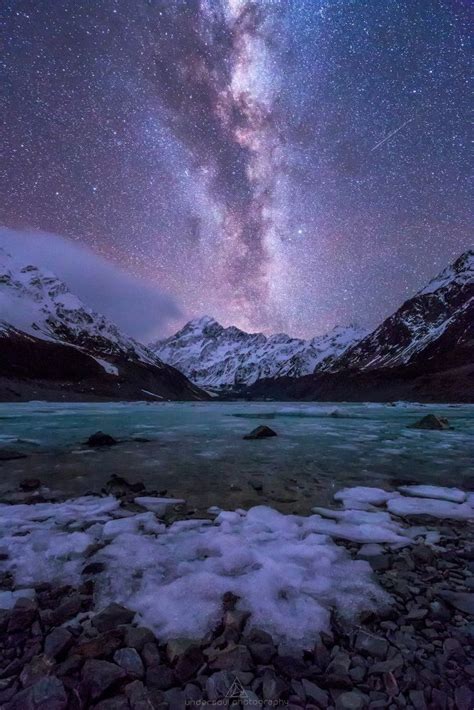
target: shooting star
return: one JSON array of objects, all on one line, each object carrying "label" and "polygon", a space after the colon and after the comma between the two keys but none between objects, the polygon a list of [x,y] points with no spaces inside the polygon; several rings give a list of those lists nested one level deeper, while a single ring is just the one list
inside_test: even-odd
[{"label": "shooting star", "polygon": [[400,126],[394,130],[385,137],[374,146],[369,152],[372,152],[381,146],[385,143],[401,130],[408,124],[414,120],[414,117],[412,117],[406,121]]}]

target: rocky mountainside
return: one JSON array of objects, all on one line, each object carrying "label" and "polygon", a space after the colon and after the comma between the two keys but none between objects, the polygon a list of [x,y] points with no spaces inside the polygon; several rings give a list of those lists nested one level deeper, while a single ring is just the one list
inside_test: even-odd
[{"label": "rocky mountainside", "polygon": [[49,391],[60,387],[65,396],[71,392],[81,395],[127,399],[200,399],[205,395],[173,368],[165,364],[147,348],[121,332],[110,320],[87,307],[54,274],[44,271],[33,265],[19,263],[0,249],[0,398],[22,398],[26,388],[30,394],[34,382],[46,399]]},{"label": "rocky mountainside", "polygon": [[348,349],[338,358],[322,364],[314,374],[296,379],[285,377],[262,380],[246,391],[246,396],[253,398],[336,400],[358,401],[363,400],[384,401],[398,399],[417,401],[429,401],[474,402],[474,251],[470,250],[462,255],[388,318],[373,332]]},{"label": "rocky mountainside", "polygon": [[420,365],[429,370],[446,369],[448,365],[455,366],[474,362],[474,250],[463,254],[451,265],[446,268],[423,289],[405,303],[373,332],[349,349],[337,359],[326,365],[324,369],[331,372],[347,370],[367,371]]},{"label": "rocky mountainside", "polygon": [[191,321],[173,336],[150,345],[150,349],[162,360],[176,367],[187,375],[189,379],[202,387],[221,389],[250,385],[263,378],[272,378],[284,376],[298,377],[314,372],[323,362],[327,365],[364,336],[366,332],[356,326],[337,327],[328,334],[308,340],[292,338],[285,334],[272,335],[268,337],[261,333],[247,333],[233,326],[224,327],[212,318],[206,316]]}]

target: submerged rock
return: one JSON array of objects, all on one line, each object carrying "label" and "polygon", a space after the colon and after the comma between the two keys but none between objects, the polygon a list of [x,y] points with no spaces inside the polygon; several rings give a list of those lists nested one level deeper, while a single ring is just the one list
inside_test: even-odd
[{"label": "submerged rock", "polygon": [[0,461],[6,461],[11,460],[22,459],[28,457],[24,453],[11,449],[4,448],[0,448]]},{"label": "submerged rock", "polygon": [[117,444],[118,442],[114,437],[101,431],[97,431],[89,437],[86,443],[90,447],[96,447],[111,446]]},{"label": "submerged rock", "polygon": [[422,429],[427,430],[446,430],[450,428],[449,422],[446,418],[437,416],[433,414],[428,414],[416,422],[410,425],[410,428]]},{"label": "submerged rock", "polygon": [[254,429],[248,434],[243,437],[244,440],[250,440],[266,438],[277,436],[277,433],[269,427],[265,425],[260,425]]}]

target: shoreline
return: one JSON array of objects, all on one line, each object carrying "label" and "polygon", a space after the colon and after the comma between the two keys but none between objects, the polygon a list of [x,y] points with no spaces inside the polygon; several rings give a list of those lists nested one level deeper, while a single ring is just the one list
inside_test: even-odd
[{"label": "shoreline", "polygon": [[[361,542],[333,537],[333,546],[354,562],[367,564],[378,586],[392,597],[392,603],[364,612],[350,622],[331,610],[329,627],[315,635],[312,647],[289,652],[267,631],[253,627],[244,598],[223,593],[218,624],[200,639],[160,638],[159,634],[141,627],[143,615],[134,618],[135,611],[96,604],[104,571],[99,550],[91,550],[81,561],[80,584],[38,583],[25,601],[17,600],[12,609],[1,613],[1,624],[6,633],[0,649],[0,707],[11,710],[27,707],[68,708],[182,708],[192,706],[246,705],[345,710],[395,708],[472,710],[474,673],[474,529],[472,519],[459,520],[441,519],[413,513],[407,517],[392,516],[398,530],[387,524],[384,534],[415,528],[420,532],[409,545]],[[117,520],[122,521],[141,514],[134,499],[137,493],[125,486],[121,492]],[[178,520],[190,520],[177,504],[159,513],[169,533]],[[15,591],[15,580],[3,572],[0,583],[2,591]],[[360,516],[374,511],[358,511],[351,498],[348,512]],[[193,587],[189,587],[188,613],[193,614]],[[70,535],[80,534],[81,526],[66,524]],[[48,704],[34,705],[39,692]],[[437,498],[437,504],[461,505]],[[25,500],[35,501],[31,492],[24,495]],[[363,509],[374,505],[358,500]],[[9,564],[3,550],[1,565]],[[337,525],[347,525],[346,521],[332,521]],[[332,517],[322,518],[326,526]]]}]

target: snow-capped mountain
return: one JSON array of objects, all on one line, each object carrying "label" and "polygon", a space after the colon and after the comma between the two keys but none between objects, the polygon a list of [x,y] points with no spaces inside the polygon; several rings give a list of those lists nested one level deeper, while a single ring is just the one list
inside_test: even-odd
[{"label": "snow-capped mountain", "polygon": [[224,327],[211,317],[206,316],[189,322],[173,336],[150,345],[150,349],[163,360],[184,372],[190,380],[202,387],[220,389],[252,384],[260,379],[284,376],[297,377],[311,373],[323,362],[328,363],[365,335],[365,331],[355,325],[344,328],[338,326],[328,334],[308,340],[292,338],[285,334],[272,335],[268,337],[261,333],[247,333],[234,326]]},{"label": "snow-capped mountain", "polygon": [[[168,397],[174,390],[187,392],[189,398],[199,398],[200,392],[179,373],[164,363],[146,347],[120,331],[118,327],[104,316],[95,312],[69,291],[68,287],[52,273],[40,269],[35,265],[19,263],[4,251],[0,249],[0,335],[1,343],[0,376],[10,375],[41,377],[42,370],[48,380],[55,373],[51,359],[57,358],[57,371],[67,371],[69,379],[74,377],[73,361],[81,378],[101,378],[120,387],[134,379],[144,382],[143,394],[161,398],[163,386]],[[48,357],[48,362],[42,361],[41,356]]]},{"label": "snow-capped mountain", "polygon": [[41,270],[36,266],[30,264],[22,265],[17,262],[4,251],[0,249],[0,324],[4,329],[11,327],[40,339],[65,342],[101,356],[122,356],[159,367],[163,366],[162,362],[144,346],[124,334],[104,316],[93,311],[82,303],[79,298],[72,294],[66,285],[51,272]]},{"label": "snow-capped mountain", "polygon": [[373,332],[349,349],[336,360],[323,367],[328,371],[358,370],[364,371],[420,365],[427,369],[446,366],[451,362],[452,366],[472,362],[474,335],[474,251],[470,250],[461,255],[454,263],[445,269],[426,286],[405,303]]}]

